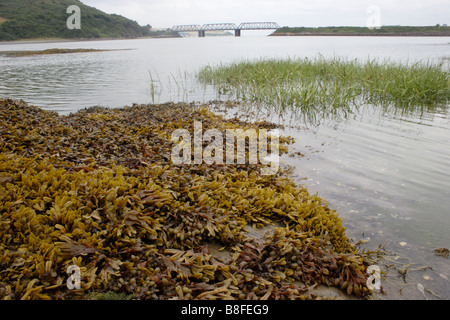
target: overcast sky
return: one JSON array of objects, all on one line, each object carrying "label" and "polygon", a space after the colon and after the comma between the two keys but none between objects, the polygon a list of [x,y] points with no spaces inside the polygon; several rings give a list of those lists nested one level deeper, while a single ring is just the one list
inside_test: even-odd
[{"label": "overcast sky", "polygon": [[116,13],[136,21],[142,25],[149,24],[156,28],[161,27],[171,27],[178,24],[199,24],[229,22],[238,24],[242,22],[265,21],[275,21],[281,26],[307,26],[311,27],[324,26],[366,26],[368,20],[376,13],[367,11],[370,6],[377,6],[380,12],[379,19],[382,25],[423,25],[450,24],[450,0],[344,0],[340,1],[332,0],[191,0],[80,0],[85,4],[95,7],[108,13]]}]

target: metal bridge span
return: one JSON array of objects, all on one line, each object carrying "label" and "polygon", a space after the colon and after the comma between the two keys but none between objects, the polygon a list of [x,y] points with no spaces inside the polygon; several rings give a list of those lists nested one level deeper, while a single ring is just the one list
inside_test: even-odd
[{"label": "metal bridge span", "polygon": [[233,23],[220,23],[200,25],[177,25],[172,27],[171,31],[184,32],[188,32],[197,31],[200,38],[201,37],[205,37],[205,31],[217,31],[234,30],[236,38],[241,35],[241,30],[268,30],[277,29],[281,27],[275,22],[244,22],[238,26]]}]

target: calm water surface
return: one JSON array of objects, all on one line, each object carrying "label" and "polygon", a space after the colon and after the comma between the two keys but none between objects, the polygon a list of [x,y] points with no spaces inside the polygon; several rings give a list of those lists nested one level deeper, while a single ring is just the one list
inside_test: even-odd
[{"label": "calm water surface", "polygon": [[[391,254],[383,265],[392,264],[382,284],[387,294],[376,296],[381,299],[450,299],[450,261],[434,255],[432,249],[439,247],[450,248],[450,110],[447,105],[430,111],[422,110],[404,114],[397,110],[385,110],[368,104],[345,119],[326,119],[317,127],[295,119],[283,120],[288,125],[284,133],[295,137],[296,141],[289,153],[300,152],[305,156],[283,156],[284,163],[291,165],[297,182],[308,186],[309,190],[325,198],[343,219],[351,239],[369,241],[362,247],[373,249],[384,243]],[[427,61],[448,63],[450,58],[450,38],[381,37],[228,37],[128,40],[81,42],[1,44],[0,51],[25,50],[38,50],[58,48],[132,49],[133,50],[9,58],[0,55],[0,97],[19,99],[63,114],[94,105],[117,107],[139,103],[175,101],[208,101],[218,98],[214,88],[199,86],[191,74],[206,64],[216,64],[256,58],[337,57],[365,59],[376,58],[405,62]],[[396,268],[409,264],[409,271],[404,281],[399,275]],[[416,288],[419,282],[428,290],[423,294]]]}]

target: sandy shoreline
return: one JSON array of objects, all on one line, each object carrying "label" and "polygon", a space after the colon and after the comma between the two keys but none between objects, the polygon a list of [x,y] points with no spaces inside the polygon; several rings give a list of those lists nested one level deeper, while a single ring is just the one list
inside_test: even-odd
[{"label": "sandy shoreline", "polygon": [[92,42],[101,41],[124,40],[133,40],[152,39],[156,39],[173,38],[171,37],[141,37],[137,38],[106,38],[84,39],[32,39],[22,40],[4,41],[0,41],[0,45],[21,44],[34,44],[43,43],[41,44],[49,43],[72,42]]},{"label": "sandy shoreline", "polygon": [[[71,42],[90,41],[99,41],[99,39],[93,40],[86,39],[84,40],[64,39],[31,39],[27,40],[23,40],[5,41],[0,41],[0,45],[17,44],[25,44],[44,43],[52,43],[67,42]],[[109,40],[114,40],[112,39],[106,39]],[[103,40],[105,39],[100,39]]]}]

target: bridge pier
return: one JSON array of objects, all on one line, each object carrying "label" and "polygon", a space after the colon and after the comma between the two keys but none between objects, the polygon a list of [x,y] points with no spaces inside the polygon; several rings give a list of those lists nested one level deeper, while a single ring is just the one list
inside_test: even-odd
[{"label": "bridge pier", "polygon": [[241,35],[241,29],[235,29],[235,37],[240,37]]},{"label": "bridge pier", "polygon": [[201,37],[205,37],[205,30],[199,30],[198,32],[198,36]]}]

